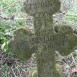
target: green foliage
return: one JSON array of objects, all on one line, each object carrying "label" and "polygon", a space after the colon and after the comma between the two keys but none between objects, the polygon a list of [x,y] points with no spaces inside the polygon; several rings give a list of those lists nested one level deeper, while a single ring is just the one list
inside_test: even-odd
[{"label": "green foliage", "polygon": [[2,48],[3,52],[7,52],[9,57],[12,57],[14,54],[10,51],[8,51],[8,44],[9,36],[7,39],[5,35],[1,34],[2,32],[3,34],[3,30],[2,29],[4,29],[5,31],[6,27],[2,27],[1,31],[0,30],[0,34],[1,46],[1,50]]},{"label": "green foliage", "polygon": [[[26,23],[29,21],[27,20],[23,19],[27,17],[27,14],[21,12],[22,4],[23,4],[22,1],[12,0],[2,0],[0,4],[1,4],[0,7],[0,13],[1,17],[4,17],[2,18],[1,19],[0,24],[1,22],[0,26],[6,25],[7,28],[15,29],[16,27],[21,26],[26,26],[24,25],[29,26],[31,25]],[[10,19],[13,15],[16,19],[17,18],[15,21]]]},{"label": "green foliage", "polygon": [[0,24],[0,28],[1,28],[0,32],[8,28],[7,27],[7,26],[1,19]]},{"label": "green foliage", "polygon": [[0,33],[0,39],[2,42],[2,44],[5,40],[6,42],[6,38],[2,35]]},{"label": "green foliage", "polygon": [[7,42],[4,42],[1,47],[3,51],[5,51],[6,52],[8,48]]},{"label": "green foliage", "polygon": [[[1,15],[1,18],[0,18],[0,27],[1,29],[0,29],[0,39],[1,39],[2,43],[1,47],[3,51],[8,53],[8,56],[10,56],[10,57],[13,56],[13,53],[11,51],[8,51],[8,40],[9,40],[9,36],[11,36],[13,32],[13,29],[15,29],[17,26],[21,26],[21,25],[25,24],[25,21],[22,20],[16,20],[16,21],[11,20],[10,18],[12,15],[16,16],[18,18],[18,17],[22,17],[23,16],[24,17],[25,15],[22,12],[18,12],[21,11],[21,7],[22,7],[22,2],[16,0],[2,0],[0,1],[1,3],[0,3],[0,15]],[[24,16],[23,15],[24,15]]]},{"label": "green foliage", "polygon": [[[68,24],[70,24],[73,29],[77,29],[77,21],[76,23],[77,19],[77,8],[76,10],[72,9],[73,10],[68,10],[65,17],[64,17],[63,21],[67,23]],[[71,8],[75,8],[77,7],[73,7]]]},{"label": "green foliage", "polygon": [[15,54],[13,52],[9,51],[8,50],[8,41],[4,36],[2,40],[3,42],[2,46],[1,44],[1,49],[4,50],[2,51],[7,53],[9,57],[11,57]]}]

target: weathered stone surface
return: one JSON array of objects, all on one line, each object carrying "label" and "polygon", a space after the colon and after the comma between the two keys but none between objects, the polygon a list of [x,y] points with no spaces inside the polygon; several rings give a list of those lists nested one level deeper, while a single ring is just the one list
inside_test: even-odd
[{"label": "weathered stone surface", "polygon": [[35,38],[35,42],[37,43],[38,51],[36,52],[37,62],[38,73],[38,77],[44,77],[42,76],[47,77],[47,76],[50,77],[57,77],[55,76],[60,77],[60,74],[59,76],[55,68],[55,63],[54,54],[56,53],[54,53],[56,50],[60,52],[61,55],[67,55],[71,53],[73,49],[77,44],[77,36],[73,34],[74,33],[70,30],[72,30],[69,26],[69,30],[67,26],[66,25],[67,29],[66,27],[67,30],[63,30],[66,28],[63,26],[64,29],[60,31],[62,32],[55,34],[56,33],[51,34],[38,36]]},{"label": "weathered stone surface", "polygon": [[44,49],[52,48],[52,46],[55,51],[59,51],[61,55],[66,55],[70,54],[73,50],[73,49],[77,44],[77,37],[74,33],[73,35],[73,31],[71,27],[69,26],[64,25],[62,28],[61,26],[58,33],[51,33],[50,29],[46,31],[46,30],[42,32],[43,31],[39,32],[38,36],[33,36],[35,37],[31,38],[31,42],[29,43],[33,44],[34,42],[37,47],[39,46],[40,49],[42,45],[43,48],[44,46]]},{"label": "weathered stone surface", "polygon": [[37,67],[33,67],[29,69],[29,77],[38,77]]},{"label": "weathered stone surface", "polygon": [[[34,32],[35,30],[35,35],[46,34],[48,34],[46,35],[53,33],[53,20],[51,15],[46,16],[36,17],[34,17],[34,30],[35,28]],[[47,32],[48,33],[46,33],[46,32]]]},{"label": "weathered stone surface", "polygon": [[23,10],[27,12],[25,13],[29,13],[28,14],[33,16],[44,15],[52,14],[56,13],[59,9],[60,8],[60,4],[59,0],[26,0],[23,5]]},{"label": "weathered stone surface", "polygon": [[[61,38],[64,37],[63,40],[65,40],[64,43],[67,43],[64,45],[64,48],[63,47],[59,47],[60,49],[59,51],[60,51],[60,53],[61,55],[67,55],[73,51],[73,49],[77,45],[77,36],[73,33],[73,29],[70,26],[67,25],[62,25],[61,27],[58,28],[58,32],[57,32],[58,35],[60,35]],[[58,40],[60,44],[61,44],[62,42],[61,42],[61,39],[59,38],[60,40]],[[65,39],[66,39],[66,40]],[[61,45],[62,46],[62,45]],[[65,49],[64,49],[65,48]],[[57,50],[58,50],[58,49]]]},{"label": "weathered stone surface", "polygon": [[32,54],[32,52],[33,54],[35,50],[32,50],[30,46],[29,45],[29,41],[28,40],[32,35],[29,29],[27,28],[21,28],[17,29],[14,33],[14,38],[13,38],[9,41],[8,48],[9,46],[9,51],[11,51],[15,53],[18,57],[18,58],[22,60],[26,60],[30,58]]},{"label": "weathered stone surface", "polygon": [[[14,39],[11,39],[11,41],[9,44],[9,47],[11,51],[16,51],[16,54],[18,52],[20,54],[19,52],[23,53],[23,51],[26,55],[26,51],[32,52],[32,53],[36,51],[32,51],[38,48],[36,47],[39,47],[39,49],[42,48],[46,49],[50,48],[51,50],[52,46],[55,51],[56,51],[56,50],[60,52],[62,56],[63,55],[67,55],[70,54],[73,50],[73,49],[77,44],[77,36],[73,34],[72,28],[68,26],[63,26],[63,28],[62,26],[57,34],[55,33],[52,34],[50,30],[44,31],[39,32],[38,36],[32,35],[30,34],[32,33],[27,32],[29,33],[25,32],[27,30],[25,28],[21,28],[21,31],[19,28],[18,30],[14,32]],[[11,46],[10,45],[11,42]]]}]

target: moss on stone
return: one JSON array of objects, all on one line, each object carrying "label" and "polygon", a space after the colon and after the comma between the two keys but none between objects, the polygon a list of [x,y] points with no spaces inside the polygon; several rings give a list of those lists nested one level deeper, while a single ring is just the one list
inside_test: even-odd
[{"label": "moss on stone", "polygon": [[73,29],[68,25],[64,25],[60,26],[60,27],[58,31],[60,32],[58,33],[61,33],[68,34],[73,33]]},{"label": "moss on stone", "polygon": [[[75,46],[77,46],[77,36],[75,34],[73,34],[73,29],[70,26],[64,25],[62,27],[59,28],[59,33],[57,35],[58,35],[56,38],[57,38],[57,41],[55,41],[57,43],[60,44],[60,47],[58,45],[56,46],[57,48],[56,49],[59,50],[59,51],[61,55],[67,56],[66,55],[69,55],[70,53],[72,53]],[[59,37],[58,37],[59,36]],[[58,37],[58,38],[57,37]],[[63,38],[62,38],[63,37]],[[59,40],[58,40],[59,39]]]},{"label": "moss on stone", "polygon": [[26,60],[30,58],[33,52],[34,54],[34,51],[30,48],[29,44],[30,44],[29,40],[28,40],[32,35],[29,29],[27,28],[20,27],[22,28],[18,28],[14,33],[14,37],[10,40],[8,45],[9,49],[9,51],[11,51],[15,53],[17,57],[21,60]]},{"label": "moss on stone", "polygon": [[29,77],[38,77],[37,71],[37,67],[33,67],[29,69]]}]

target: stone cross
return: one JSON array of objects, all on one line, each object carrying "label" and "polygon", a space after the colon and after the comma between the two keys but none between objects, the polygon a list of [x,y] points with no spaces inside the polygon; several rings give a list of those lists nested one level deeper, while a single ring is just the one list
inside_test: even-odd
[{"label": "stone cross", "polygon": [[26,0],[24,3],[24,11],[30,15],[34,17],[34,29],[35,33],[36,34],[32,35],[31,36],[29,32],[26,36],[26,33],[24,29],[21,31],[21,29],[19,29],[20,33],[19,38],[21,39],[16,39],[19,37],[17,36],[16,38],[14,35],[14,40],[10,42],[9,46],[10,50],[15,51],[20,59],[24,58],[24,59],[28,58],[26,59],[30,58],[31,54],[35,52],[36,53],[37,65],[38,77],[60,77],[60,76],[57,72],[55,68],[55,51],[59,51],[62,55],[67,55],[67,51],[69,53],[71,53],[73,49],[77,44],[77,36],[73,34],[73,32],[72,28],[68,26],[64,26],[59,29],[57,34],[56,32],[55,34],[53,27],[53,22],[52,15],[58,11],[60,7],[60,3],[59,0]]}]

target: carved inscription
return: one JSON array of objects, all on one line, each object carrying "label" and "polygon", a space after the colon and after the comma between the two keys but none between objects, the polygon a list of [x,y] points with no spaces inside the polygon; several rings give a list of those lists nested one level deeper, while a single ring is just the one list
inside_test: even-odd
[{"label": "carved inscription", "polygon": [[53,1],[44,1],[46,0],[42,1],[41,3],[41,1],[37,3],[35,2],[36,3],[31,3],[31,2],[28,4],[25,5],[29,7],[27,8],[31,10],[34,8],[35,9],[47,7],[52,7],[53,3]]},{"label": "carved inscription", "polygon": [[[56,12],[59,8],[60,6],[59,7],[60,3],[58,0],[27,0],[24,2],[24,6],[23,7],[26,12],[31,15],[36,16],[37,14],[40,15],[38,14],[42,15],[40,14],[44,15],[48,15],[50,12],[52,14]],[[55,7],[56,8],[58,9],[56,11]],[[56,6],[57,6],[58,7],[56,7]]]},{"label": "carved inscription", "polygon": [[60,48],[64,50],[66,48],[68,48],[68,42],[69,44],[68,40],[68,36],[67,38],[64,34],[64,36],[59,34],[60,35],[56,34],[48,34],[50,35],[45,35],[37,36],[33,36],[30,40],[31,47],[33,45],[38,47],[40,45],[41,47],[41,44],[43,48],[47,49],[48,48],[49,49],[54,48],[56,50],[60,50]]}]

